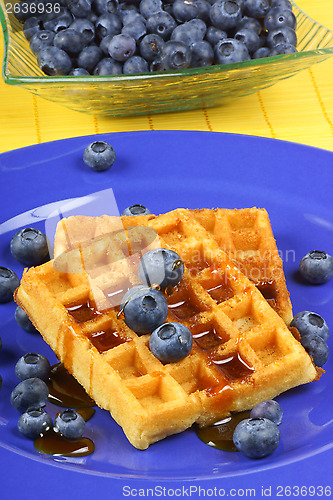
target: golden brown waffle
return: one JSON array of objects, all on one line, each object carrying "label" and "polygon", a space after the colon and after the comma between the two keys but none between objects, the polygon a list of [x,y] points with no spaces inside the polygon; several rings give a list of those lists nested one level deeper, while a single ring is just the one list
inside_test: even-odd
[{"label": "golden brown waffle", "polygon": [[[169,435],[183,431],[195,422],[204,425],[225,416],[231,411],[242,411],[291,388],[316,379],[317,373],[310,358],[279,316],[268,304],[256,287],[235,265],[219,247],[216,242],[191,213],[185,210],[177,210],[162,216],[148,218],[147,224],[157,232],[160,245],[174,249],[180,254],[185,264],[184,278],[168,297],[169,309],[168,321],[181,321],[190,328],[194,338],[194,345],[190,354],[183,361],[163,365],[151,353],[148,346],[149,335],[137,336],[118,316],[119,307],[98,311],[94,305],[95,295],[87,273],[64,273],[56,269],[52,261],[24,273],[15,297],[59,358],[101,408],[107,409],[122,427],[130,442],[139,449],[145,449],[151,444]],[[124,251],[124,260],[130,252],[129,241],[121,232],[108,241],[107,253],[99,264],[112,273],[112,252]],[[114,273],[113,277],[122,276],[119,283],[109,283],[105,293],[111,290],[110,297],[138,282],[134,272],[128,276]],[[139,245],[146,232],[140,233],[140,227],[130,241]],[[120,268],[119,260],[113,261],[118,272]],[[107,246],[104,237],[96,242]],[[86,250],[81,247],[79,253],[82,257]]]},{"label": "golden brown waffle", "polygon": [[[215,240],[220,248],[236,263],[239,268],[258,288],[272,307],[284,320],[288,326],[293,318],[292,308],[286,284],[283,268],[283,263],[279,255],[268,215],[266,209],[250,208],[244,209],[214,209],[186,210],[182,209],[182,213],[190,213]],[[126,217],[120,218],[107,216],[99,217],[72,217],[65,219],[57,227],[54,249],[56,257],[78,243],[83,241],[87,241],[112,231],[120,231],[125,227],[137,225],[146,226],[152,219],[157,219],[161,216],[150,215],[148,216]]]}]

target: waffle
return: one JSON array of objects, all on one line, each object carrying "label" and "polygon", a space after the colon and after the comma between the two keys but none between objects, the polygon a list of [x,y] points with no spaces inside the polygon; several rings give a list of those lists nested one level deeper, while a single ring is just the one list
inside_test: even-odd
[{"label": "waffle", "polygon": [[[311,359],[280,316],[273,310],[253,283],[238,268],[221,249],[216,241],[191,212],[184,210],[177,210],[158,217],[148,217],[147,226],[156,232],[158,239],[147,238],[141,227],[114,233],[109,239],[95,233],[97,248],[108,247],[95,268],[92,261],[89,268],[96,271],[95,279],[100,279],[96,269],[101,268],[119,281],[110,283],[104,290],[106,296],[115,297],[117,291],[123,293],[131,286],[137,284],[136,273],[122,274],[120,269],[133,261],[133,247],[151,247],[157,244],[178,251],[185,265],[184,278],[167,298],[169,306],[168,321],[179,321],[189,326],[194,338],[192,351],[183,361],[163,365],[148,349],[149,335],[138,336],[125,325],[117,305],[106,309],[96,307],[91,279],[87,272],[65,272],[57,269],[56,260],[25,271],[14,298],[25,311],[59,358],[101,408],[107,409],[123,429],[129,441],[138,449],[143,449],[169,435],[181,432],[196,422],[202,426],[217,420],[234,411],[242,411],[291,388],[315,380],[318,376]],[[72,256],[78,267],[83,255],[90,256],[89,247],[74,247]],[[123,253],[123,260],[113,258],[116,252]],[[104,219],[108,230],[111,219]]]},{"label": "waffle", "polygon": [[[249,208],[236,210],[226,209],[204,209],[182,212],[191,214],[215,240],[218,245],[239,268],[258,288],[275,311],[284,319],[285,323],[289,325],[293,317],[292,308],[284,276],[283,265],[276,245],[267,211],[263,209]],[[60,255],[84,240],[89,241],[111,231],[121,231],[124,227],[128,228],[134,225],[145,226],[151,221],[160,216],[150,215],[148,216],[126,217],[120,218],[108,216],[98,217],[90,217],[78,216],[65,219],[58,226],[55,239],[54,252],[55,256]],[[194,274],[198,268],[194,267]]]}]

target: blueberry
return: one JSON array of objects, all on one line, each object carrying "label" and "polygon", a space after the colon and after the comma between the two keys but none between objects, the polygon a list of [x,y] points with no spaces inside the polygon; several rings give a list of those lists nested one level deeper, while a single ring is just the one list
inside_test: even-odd
[{"label": "blueberry", "polygon": [[142,256],[139,262],[138,269],[138,277],[142,284],[149,286],[156,284],[160,286],[161,290],[164,290],[168,287],[175,287],[181,280],[184,273],[184,265],[179,255],[175,252],[173,250],[161,248],[157,248],[149,251]]},{"label": "blueberry", "polygon": [[44,15],[43,20],[43,25],[45,30],[50,30],[56,33],[60,31],[69,27],[72,23],[74,19],[70,11],[66,8],[60,6],[60,12],[50,12]]},{"label": "blueberry", "polygon": [[212,25],[220,29],[225,30],[229,30],[237,26],[242,17],[242,13],[240,7],[236,1],[222,0],[218,0],[211,6],[210,13],[210,18]]},{"label": "blueberry", "polygon": [[207,28],[205,23],[200,19],[193,19],[182,24],[176,27],[173,31],[171,35],[171,40],[181,41],[189,45],[193,43],[198,41],[202,41],[206,33]]},{"label": "blueberry", "polygon": [[151,214],[151,213],[148,208],[147,208],[143,205],[139,204],[135,204],[131,206],[126,208],[122,213],[121,215],[124,216],[130,216],[147,215]]},{"label": "blueberry", "polygon": [[297,37],[295,31],[287,26],[285,27],[279,28],[269,31],[267,37],[267,43],[270,48],[272,48],[277,45],[282,43],[286,44],[290,44],[296,47],[297,41]]},{"label": "blueberry", "polygon": [[35,17],[35,16],[27,19],[24,23],[23,30],[24,34],[28,41],[30,41],[34,34],[35,34],[44,29],[43,24],[42,17],[40,16]]},{"label": "blueberry", "polygon": [[142,40],[140,41],[139,48],[141,56],[149,62],[153,61],[155,59],[160,57],[164,46],[165,42],[162,37],[156,34],[149,34],[144,36]]},{"label": "blueberry", "polygon": [[305,349],[312,358],[314,363],[316,367],[321,367],[325,364],[328,359],[329,353],[329,349],[327,343],[323,339],[323,338],[318,335],[306,335],[301,338],[301,343]]},{"label": "blueberry", "polygon": [[140,3],[140,7],[139,5],[140,12],[146,19],[152,15],[156,13],[161,12],[163,9],[163,5],[161,0],[141,0]]},{"label": "blueberry", "polygon": [[73,68],[69,74],[69,75],[78,76],[86,76],[91,74],[86,70],[86,69],[78,67],[79,68]]},{"label": "blueberry", "polygon": [[99,15],[105,14],[114,13],[116,12],[119,6],[119,1],[117,0],[93,0],[92,5],[93,8],[95,12]]},{"label": "blueberry", "polygon": [[172,9],[173,15],[177,21],[181,23],[197,18],[207,20],[209,16],[210,5],[208,1],[204,0],[176,0],[173,2]]},{"label": "blueberry", "polygon": [[88,15],[91,10],[91,1],[89,0],[70,0],[66,3],[69,5],[67,5],[70,11],[75,18],[84,18]]},{"label": "blueberry", "polygon": [[266,418],[251,418],[241,421],[236,427],[233,436],[233,441],[237,449],[250,458],[261,458],[270,455],[278,446],[280,438],[280,434],[279,427],[272,421]]},{"label": "blueberry", "polygon": [[245,44],[247,48],[249,53],[252,54],[257,51],[260,47],[260,41],[259,36],[256,31],[253,30],[248,28],[242,28],[238,30],[234,36],[235,39],[241,41]]},{"label": "blueberry", "polygon": [[84,37],[77,31],[73,29],[70,28],[59,31],[55,36],[53,41],[53,45],[58,48],[64,51],[71,56],[77,56],[82,50],[86,45],[86,41]]},{"label": "blueberry", "polygon": [[88,45],[90,43],[94,40],[95,36],[95,28],[94,24],[87,19],[79,18],[78,18],[74,20],[74,22],[70,25],[70,29],[72,29],[78,32]]},{"label": "blueberry", "polygon": [[22,381],[31,378],[38,378],[45,381],[49,380],[50,371],[51,367],[49,362],[46,357],[40,354],[34,353],[27,353],[18,360],[15,366],[15,373],[19,380]]},{"label": "blueberry", "polygon": [[42,264],[49,260],[49,254],[48,243],[46,235],[39,230],[38,229],[29,227],[19,230],[12,238],[10,244],[10,250],[12,255],[17,261],[26,266],[37,266]]},{"label": "blueberry", "polygon": [[271,56],[280,55],[286,54],[297,53],[297,49],[293,45],[286,43],[280,43],[276,45],[271,49],[270,54]]},{"label": "blueberry", "polygon": [[33,439],[37,438],[40,435],[51,429],[53,425],[52,418],[47,414],[43,408],[30,408],[21,415],[18,421],[17,427],[20,432],[27,437]]},{"label": "blueberry", "polygon": [[125,62],[123,66],[123,73],[126,74],[135,74],[144,73],[149,71],[148,66],[148,62],[143,58],[139,56],[133,56],[126,61]]},{"label": "blueberry", "polygon": [[165,321],[168,313],[168,306],[164,294],[156,289],[151,289],[145,286],[140,285],[132,288],[124,295],[121,305],[121,309],[124,314],[124,319],[127,326],[140,335],[143,334],[150,333]]},{"label": "blueberry", "polygon": [[37,60],[39,68],[48,76],[65,75],[69,74],[72,68],[72,62],[70,56],[64,51],[56,47],[52,46],[48,46],[40,51],[38,54]]},{"label": "blueberry", "polygon": [[263,18],[267,13],[270,9],[270,0],[247,0],[244,4],[244,12],[247,16],[255,18]]},{"label": "blueberry", "polygon": [[100,172],[109,169],[114,163],[116,158],[116,154],[114,150],[111,145],[104,141],[96,141],[87,146],[84,151],[83,159],[86,165],[90,167],[92,170]]},{"label": "blueberry", "polygon": [[296,314],[289,326],[297,328],[301,337],[308,336],[313,336],[318,335],[322,337],[324,341],[327,341],[329,336],[329,328],[325,320],[318,314],[314,312],[308,311],[303,311],[297,314]]},{"label": "blueberry", "polygon": [[263,58],[265,57],[269,57],[271,54],[271,50],[267,47],[260,47],[252,56],[253,59]]},{"label": "blueberry", "polygon": [[166,323],[160,326],[153,331],[150,337],[149,343],[149,347],[151,351],[161,362],[166,363],[176,362],[185,358],[191,351],[193,343],[193,338],[189,329],[183,324],[173,322],[175,323]]},{"label": "blueberry", "polygon": [[125,11],[122,18],[123,26],[125,26],[134,22],[141,22],[145,24],[146,24],[146,20],[144,16],[143,16],[139,13],[135,11],[129,11],[127,12]]},{"label": "blueberry", "polygon": [[54,422],[54,430],[58,432],[65,437],[69,439],[76,439],[82,437],[85,429],[85,422],[82,416],[73,409],[66,409],[57,415]]},{"label": "blueberry", "polygon": [[17,306],[16,310],[15,311],[15,319],[18,325],[24,330],[29,333],[39,333],[30,320],[28,315],[25,312],[20,306]]},{"label": "blueberry", "polygon": [[88,73],[92,73],[97,64],[101,61],[103,57],[103,53],[100,47],[92,45],[83,48],[83,49],[78,56],[77,63],[79,67],[85,69]]},{"label": "blueberry", "polygon": [[292,10],[292,3],[289,1],[291,0],[271,0],[271,7],[273,8],[278,7],[280,8]]},{"label": "blueberry", "polygon": [[214,59],[214,51],[211,45],[208,41],[202,40],[191,44],[191,67],[198,67],[209,66],[213,63]]},{"label": "blueberry", "polygon": [[0,266],[0,303],[10,302],[13,298],[14,291],[19,287],[20,282],[15,272],[8,268]]},{"label": "blueberry", "polygon": [[220,40],[228,38],[228,36],[226,32],[220,29],[213,26],[209,26],[206,32],[205,39],[214,47]]},{"label": "blueberry", "polygon": [[262,27],[262,26],[259,20],[257,19],[246,16],[244,16],[240,21],[236,27],[236,31],[242,28],[246,28],[250,29],[254,31],[259,35],[261,33]]},{"label": "blueberry", "polygon": [[250,58],[246,45],[241,41],[230,38],[222,40],[216,45],[215,50],[216,60],[217,64],[227,64],[231,63],[242,62]]},{"label": "blueberry", "polygon": [[121,31],[122,34],[128,35],[135,39],[137,41],[138,41],[143,38],[146,33],[146,26],[142,21],[138,20],[129,23],[124,26]]},{"label": "blueberry", "polygon": [[120,33],[122,27],[122,23],[120,18],[115,14],[102,14],[97,20],[95,24],[95,30],[97,38],[100,40],[109,35],[115,36]]},{"label": "blueberry", "polygon": [[277,402],[273,400],[268,400],[258,404],[251,410],[250,414],[250,418],[266,418],[272,421],[277,425],[280,425],[282,421],[283,413],[281,406]]},{"label": "blueberry", "polygon": [[108,47],[109,55],[116,61],[121,62],[125,61],[134,55],[136,48],[136,40],[131,36],[123,34],[119,34],[114,36],[110,42]]},{"label": "blueberry", "polygon": [[296,27],[297,21],[295,16],[291,10],[287,9],[281,9],[276,7],[269,10],[265,17],[264,21],[264,25],[267,30],[277,29],[278,28],[288,26],[293,29],[297,28]]},{"label": "blueberry", "polygon": [[147,33],[154,33],[160,35],[164,40],[168,40],[170,38],[171,34],[177,25],[175,19],[171,15],[166,12],[162,11],[163,12],[158,12],[148,17],[147,22]]},{"label": "blueberry", "polygon": [[315,250],[311,251],[302,258],[299,265],[299,269],[302,276],[304,278],[311,283],[316,284],[321,284],[325,283],[331,279],[333,275],[333,260],[332,256],[328,254],[324,251]]},{"label": "blueberry", "polygon": [[191,61],[191,50],[188,44],[180,41],[168,40],[163,48],[161,58],[161,63],[164,70],[181,70],[190,67]]},{"label": "blueberry", "polygon": [[53,31],[45,30],[41,30],[34,34],[30,40],[30,49],[36,56],[41,49],[46,47],[52,45],[55,35]]},{"label": "blueberry", "polygon": [[44,407],[46,403],[49,393],[48,388],[45,382],[38,378],[30,378],[24,380],[17,385],[12,392],[10,399],[12,406],[16,409],[21,413],[25,412],[28,408],[35,407]]},{"label": "blueberry", "polygon": [[30,17],[39,10],[37,8],[37,4],[36,0],[22,0],[15,4],[15,9],[13,9],[15,17],[21,22],[23,22]]},{"label": "blueberry", "polygon": [[105,58],[103,58],[96,66],[93,72],[94,75],[98,75],[102,76],[109,75],[115,75],[122,74],[123,67],[122,63],[119,62],[109,57]]}]

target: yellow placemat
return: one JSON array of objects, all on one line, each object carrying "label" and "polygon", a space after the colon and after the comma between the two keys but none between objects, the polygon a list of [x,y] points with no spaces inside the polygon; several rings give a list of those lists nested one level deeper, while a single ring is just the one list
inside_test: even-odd
[{"label": "yellow placemat", "polygon": [[[262,136],[292,141],[326,149],[333,151],[333,57],[269,88],[240,99],[230,104],[204,110],[133,117],[115,118],[104,118],[87,115],[73,111],[35,96],[25,90],[7,85],[1,79],[0,86],[0,152],[48,141],[89,134],[136,130],[159,130],[164,129],[217,131]],[[311,17],[333,31],[333,0],[298,0],[299,7]],[[3,54],[3,41],[1,36],[0,53]]]}]

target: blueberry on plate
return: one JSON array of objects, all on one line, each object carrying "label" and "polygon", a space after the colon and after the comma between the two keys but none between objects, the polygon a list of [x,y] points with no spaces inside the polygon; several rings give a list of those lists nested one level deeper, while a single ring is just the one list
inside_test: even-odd
[{"label": "blueberry on plate", "polygon": [[66,409],[57,415],[54,422],[54,430],[62,435],[66,438],[71,439],[77,439],[83,436],[85,428],[85,422],[82,416],[73,409]]},{"label": "blueberry on plate", "polygon": [[100,172],[109,169],[114,163],[116,159],[116,153],[110,144],[104,141],[100,140],[101,141],[96,141],[87,146],[84,151],[83,159],[86,165],[92,169],[92,170]]},{"label": "blueberry on plate", "polygon": [[106,57],[101,60],[98,63],[94,69],[93,74],[102,76],[122,74],[123,70],[123,66],[121,62],[116,61],[110,57]]},{"label": "blueberry on plate", "polygon": [[293,45],[295,48],[297,44],[297,36],[295,30],[287,26],[281,28],[277,28],[269,31],[267,37],[267,45],[272,48],[280,43]]},{"label": "blueberry on plate", "polygon": [[139,262],[138,269],[138,276],[141,283],[148,286],[159,285],[162,291],[169,287],[175,287],[181,280],[184,273],[184,265],[179,255],[175,252],[173,250],[161,248],[157,248],[149,251],[142,256]]},{"label": "blueberry on plate", "polygon": [[255,18],[259,18],[259,19],[264,17],[270,9],[270,0],[247,0],[244,4],[244,12],[247,16]]},{"label": "blueberry on plate", "polygon": [[15,373],[19,380],[22,381],[31,378],[38,378],[42,380],[47,381],[49,377],[51,368],[49,362],[46,357],[40,354],[36,353],[27,353],[18,360],[15,366]]},{"label": "blueberry on plate", "polygon": [[288,26],[293,29],[297,28],[296,27],[297,21],[295,16],[290,9],[283,9],[276,7],[269,10],[265,17],[264,21],[264,25],[267,30],[275,29],[281,27]]},{"label": "blueberry on plate", "polygon": [[318,367],[322,367],[327,361],[329,356],[329,349],[327,343],[323,339],[323,338],[318,335],[306,335],[301,338],[301,343],[310,356],[312,357],[314,365]]},{"label": "blueberry on plate", "polygon": [[41,49],[46,47],[52,45],[55,35],[53,31],[47,30],[42,30],[38,31],[31,37],[30,42],[30,48],[32,52],[36,55],[38,54]]},{"label": "blueberry on plate", "polygon": [[53,425],[52,418],[46,412],[43,408],[30,408],[22,414],[18,420],[17,426],[19,431],[24,435],[29,438],[34,439],[40,435],[48,431]]},{"label": "blueberry on plate", "polygon": [[277,425],[281,424],[283,413],[281,406],[276,401],[272,400],[268,400],[262,402],[258,404],[251,410],[250,414],[250,418],[266,418],[272,421]]},{"label": "blueberry on plate", "polygon": [[10,250],[13,257],[22,264],[28,266],[37,266],[42,264],[49,260],[49,254],[48,243],[46,235],[36,228],[26,228],[18,231],[11,240],[10,245]]},{"label": "blueberry on plate", "polygon": [[287,43],[279,43],[272,48],[270,52],[270,56],[273,56],[287,54],[296,53],[298,52],[295,46]]},{"label": "blueberry on plate", "polygon": [[329,328],[325,320],[318,314],[314,312],[308,311],[303,311],[297,314],[296,314],[289,326],[297,328],[301,337],[319,335],[325,341],[327,341],[329,336]]},{"label": "blueberry on plate", "polygon": [[271,454],[278,446],[280,439],[280,431],[278,426],[270,420],[266,418],[251,418],[241,421],[236,427],[233,436],[233,441],[237,449],[249,458],[262,458]]},{"label": "blueberry on plate", "polygon": [[74,29],[68,28],[58,32],[54,37],[53,41],[53,45],[58,48],[64,51],[69,55],[73,57],[78,55],[83,49],[86,46],[87,42],[83,35]]},{"label": "blueberry on plate", "polygon": [[176,28],[177,24],[175,20],[169,13],[164,11],[161,11],[151,15],[147,19],[147,23],[146,25],[148,33],[153,33],[157,34],[163,38],[164,40],[168,40],[170,37],[172,32]]},{"label": "blueberry on plate", "polygon": [[124,216],[130,216],[147,215],[151,214],[150,210],[148,208],[141,204],[135,204],[131,206],[126,208],[122,213],[121,215]]},{"label": "blueberry on plate", "polygon": [[44,407],[48,398],[49,392],[48,388],[45,382],[38,378],[29,378],[19,383],[14,389],[11,394],[10,400],[13,407],[19,411],[20,413],[24,413],[28,408],[35,407]]},{"label": "blueberry on plate", "polygon": [[165,295],[156,289],[152,289],[145,286],[139,285],[131,288],[124,296],[121,305],[121,309],[124,314],[124,318],[126,325],[139,335],[150,333],[161,324],[165,322],[168,312],[168,307]]},{"label": "blueberry on plate", "polygon": [[316,284],[321,284],[325,283],[331,279],[333,275],[333,257],[325,252],[326,251],[312,250],[302,258],[299,265],[299,269],[302,276],[304,278],[311,283]]},{"label": "blueberry on plate", "polygon": [[9,302],[13,299],[14,292],[20,283],[18,278],[15,272],[8,268],[0,266],[0,303],[4,303]]},{"label": "blueberry on plate", "polygon": [[186,357],[191,351],[193,343],[193,338],[189,329],[184,324],[174,322],[172,323],[166,323],[161,325],[152,332],[149,342],[149,347],[154,356],[159,359],[163,363],[168,363],[180,361]]},{"label": "blueberry on plate", "polygon": [[161,56],[162,50],[165,44],[163,38],[156,34],[148,34],[143,37],[139,44],[139,49],[141,56],[149,62],[151,62],[155,59]]},{"label": "blueberry on plate", "polygon": [[17,306],[16,310],[15,311],[15,319],[18,325],[24,330],[29,333],[39,333],[37,329],[34,326],[29,318],[29,317],[25,312],[20,306]]}]

